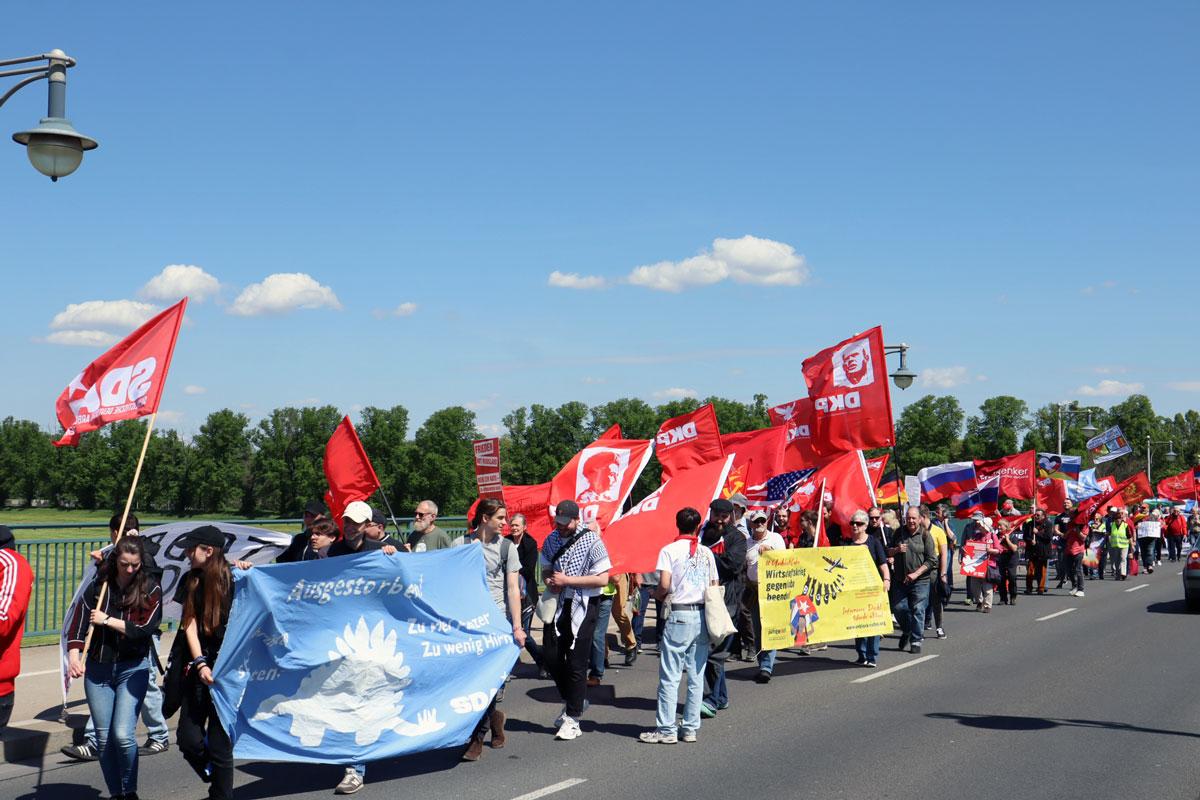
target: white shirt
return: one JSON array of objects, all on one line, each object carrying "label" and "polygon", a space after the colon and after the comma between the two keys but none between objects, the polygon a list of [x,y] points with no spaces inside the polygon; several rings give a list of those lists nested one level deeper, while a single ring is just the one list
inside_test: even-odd
[{"label": "white shirt", "polygon": [[746,567],[747,579],[752,582],[758,583],[758,564],[760,553],[760,546],[765,545],[769,549],[786,550],[786,544],[783,538],[779,533],[768,531],[762,540],[756,540],[752,538],[747,542]]},{"label": "white shirt", "polygon": [[692,604],[705,602],[705,588],[717,579],[717,569],[714,556],[709,548],[697,543],[695,555],[690,555],[692,541],[687,539],[678,539],[660,550],[656,567],[658,571],[668,570],[671,575],[671,588],[669,599],[672,604]]}]

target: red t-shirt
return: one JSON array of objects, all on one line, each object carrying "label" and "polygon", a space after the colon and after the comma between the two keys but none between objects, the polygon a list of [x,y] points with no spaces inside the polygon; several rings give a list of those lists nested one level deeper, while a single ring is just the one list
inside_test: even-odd
[{"label": "red t-shirt", "polygon": [[1066,539],[1066,551],[1068,555],[1074,556],[1084,553],[1086,546],[1086,533],[1081,529],[1077,527],[1073,527],[1068,533]]}]

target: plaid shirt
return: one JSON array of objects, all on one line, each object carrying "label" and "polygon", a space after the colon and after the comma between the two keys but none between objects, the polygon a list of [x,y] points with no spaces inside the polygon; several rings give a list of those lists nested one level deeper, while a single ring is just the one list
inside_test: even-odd
[{"label": "plaid shirt", "polygon": [[[123,635],[109,627],[98,626],[92,638],[87,660],[104,663],[140,661],[146,658],[152,643],[151,637],[158,632],[162,617],[161,589],[157,581],[152,579],[148,601],[143,608],[122,608],[123,592],[111,584],[105,595],[102,611],[109,616],[125,620],[127,632]],[[79,603],[73,608],[67,628],[67,648],[82,650],[90,621],[91,612],[96,606],[102,580],[97,578],[85,591]]]}]

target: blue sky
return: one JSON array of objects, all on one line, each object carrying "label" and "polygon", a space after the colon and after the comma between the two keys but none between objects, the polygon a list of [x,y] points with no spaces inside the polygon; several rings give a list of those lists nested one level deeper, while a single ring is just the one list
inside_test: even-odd
[{"label": "blue sky", "polygon": [[[1036,405],[1074,398],[1104,406],[1144,390],[1162,414],[1200,406],[1188,305],[1195,290],[1200,211],[1196,150],[1200,5],[1182,2],[1010,4],[394,4],[338,3],[73,6],[52,21],[34,4],[9,11],[0,58],[60,47],[80,61],[69,77],[68,112],[77,129],[101,141],[76,173],[54,184],[32,170],[17,144],[0,146],[5,313],[0,320],[0,360],[12,380],[1,412],[50,424],[55,396],[103,348],[56,343],[122,335],[186,279],[210,296],[194,298],[163,401],[168,424],[192,433],[210,410],[228,406],[256,416],[280,404],[407,405],[417,423],[438,407],[467,403],[487,430],[516,405],[639,396],[654,403],[685,390],[746,399],[760,390],[779,403],[803,394],[802,357],[878,323],[889,343],[907,341],[919,382],[894,398],[900,406],[927,393],[955,393],[970,412],[988,395],[1013,393]],[[0,109],[8,131],[29,128],[44,111],[45,88],[35,84]]]}]

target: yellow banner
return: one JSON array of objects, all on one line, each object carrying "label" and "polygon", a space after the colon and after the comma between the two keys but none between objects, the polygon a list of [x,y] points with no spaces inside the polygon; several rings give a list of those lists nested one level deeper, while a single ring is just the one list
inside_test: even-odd
[{"label": "yellow banner", "polygon": [[889,602],[878,571],[864,545],[847,547],[811,548],[766,551],[760,555],[758,592],[763,641],[760,646],[764,649],[777,649],[891,633],[892,627]]}]

